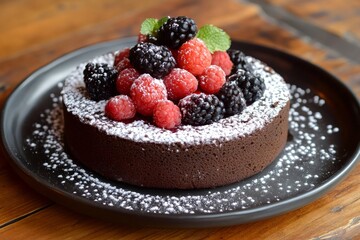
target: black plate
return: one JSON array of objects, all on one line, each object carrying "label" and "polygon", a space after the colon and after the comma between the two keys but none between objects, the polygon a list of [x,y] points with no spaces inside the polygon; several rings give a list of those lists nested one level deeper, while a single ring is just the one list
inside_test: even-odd
[{"label": "black plate", "polygon": [[[304,206],[322,195],[341,180],[355,166],[360,150],[360,108],[357,100],[348,88],[333,76],[310,63],[288,54],[271,48],[243,42],[234,42],[232,47],[238,49],[267,63],[283,76],[291,86],[293,95],[289,135],[287,146],[278,158],[260,174],[235,184],[219,188],[187,191],[150,189],[137,187],[111,181],[104,179],[71,160],[63,149],[62,137],[58,135],[60,127],[46,122],[46,118],[50,115],[59,118],[60,104],[56,101],[61,89],[61,83],[73,68],[80,63],[107,52],[117,50],[134,44],[134,37],[95,45],[78,50],[62,57],[33,73],[18,86],[7,101],[2,113],[1,129],[4,146],[10,157],[10,163],[21,177],[31,186],[49,198],[76,211],[112,221],[163,227],[204,227],[232,225],[257,220],[276,215]],[[44,130],[44,126],[50,127]]]}]

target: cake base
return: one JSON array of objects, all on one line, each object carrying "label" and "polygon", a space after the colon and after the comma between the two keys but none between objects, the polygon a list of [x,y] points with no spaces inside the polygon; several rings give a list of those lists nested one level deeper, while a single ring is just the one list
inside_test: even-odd
[{"label": "cake base", "polygon": [[[266,88],[262,97],[247,107],[239,114],[222,119],[212,124],[201,126],[180,125],[174,130],[161,129],[141,117],[135,119],[129,122],[122,122],[112,121],[103,114],[106,101],[92,101],[87,94],[83,79],[83,71],[85,64],[79,65],[66,79],[62,93],[64,117],[64,135],[65,147],[72,158],[105,177],[137,186],[158,188],[177,189],[211,188],[234,183],[260,172],[276,158],[285,145],[288,133],[288,119],[290,104],[290,96],[289,91],[282,77],[265,64],[251,57],[246,57],[247,62],[253,67],[253,72],[263,78]],[[114,55],[110,53],[91,60],[95,62],[112,64],[114,60]]]},{"label": "cake base", "polygon": [[288,132],[288,116],[290,103],[288,102],[278,115],[263,127],[244,137],[226,141],[208,144],[184,146],[180,144],[164,144],[144,142],[136,142],[114,136],[110,136],[104,132],[99,131],[96,127],[84,123],[76,116],[64,109],[65,135],[65,141],[66,147],[72,157],[94,171],[113,180],[120,181],[139,186],[161,188],[191,189],[196,188],[212,188],[236,182],[260,172],[274,160],[282,150],[286,143]]}]

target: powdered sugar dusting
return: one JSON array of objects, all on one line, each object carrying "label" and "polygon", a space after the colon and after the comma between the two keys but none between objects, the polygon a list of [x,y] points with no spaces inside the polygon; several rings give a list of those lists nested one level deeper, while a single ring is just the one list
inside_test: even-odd
[{"label": "powdered sugar dusting", "polygon": [[[104,179],[79,165],[65,152],[63,140],[63,125],[60,93],[51,94],[52,105],[41,114],[38,121],[33,124],[33,131],[27,140],[26,151],[31,152],[36,160],[30,164],[38,164],[42,177],[58,188],[94,202],[126,211],[137,211],[155,214],[205,214],[227,212],[249,209],[274,203],[290,198],[309,191],[332,175],[336,170],[336,164],[341,161],[339,151],[333,140],[341,131],[334,122],[325,117],[327,104],[325,100],[316,95],[309,89],[303,89],[294,85],[289,86],[292,96],[289,123],[289,140],[284,150],[276,161],[262,172],[250,178],[235,184],[219,188],[207,190],[177,191],[157,190],[133,187]],[[140,129],[146,126],[154,132],[154,127],[143,123],[138,123]],[[100,121],[86,114],[86,121]],[[251,112],[247,111],[245,116],[251,119]],[[100,106],[94,105],[98,110],[102,110]],[[84,104],[83,109],[89,107]],[[128,134],[134,134],[133,130]]]},{"label": "powdered sugar dusting", "polygon": [[[64,88],[62,92],[64,102],[69,112],[78,116],[80,120],[96,127],[107,134],[137,142],[151,142],[165,144],[203,144],[212,143],[220,139],[224,141],[248,135],[256,130],[261,128],[279,114],[280,110],[284,108],[290,97],[287,87],[281,76],[262,64],[261,62],[248,56],[248,61],[252,63],[254,73],[259,75],[265,80],[266,89],[262,98],[246,108],[241,114],[228,117],[210,125],[200,126],[181,126],[175,131],[166,130],[159,128],[144,120],[137,120],[130,123],[126,123],[111,121],[105,117],[104,112],[105,101],[96,102],[89,99],[86,93],[82,72],[85,64],[80,65],[66,80]],[[94,59],[93,62],[106,63],[110,64],[114,61],[113,54],[109,54]]]}]

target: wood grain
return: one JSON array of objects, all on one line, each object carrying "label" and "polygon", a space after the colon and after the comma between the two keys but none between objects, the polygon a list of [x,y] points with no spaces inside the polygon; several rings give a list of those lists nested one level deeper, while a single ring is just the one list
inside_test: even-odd
[{"label": "wood grain", "polygon": [[[349,239],[358,236],[358,232],[360,215],[360,196],[352,194],[360,191],[360,187],[358,183],[358,176],[360,173],[360,168],[358,168],[342,183],[325,196],[311,204],[298,210],[276,217],[258,222],[229,227],[204,229],[161,229],[134,227],[124,226],[97,220],[72,212],[57,205],[52,206],[27,218],[0,229],[0,236],[5,238],[20,239],[30,235],[35,239],[39,239],[43,236],[53,239],[71,239],[71,237],[76,236],[80,239],[96,239],[100,237],[103,239],[116,239],[120,238],[129,239],[185,239],[189,238],[196,239],[219,239],[223,238],[230,239],[238,239],[240,235],[242,239],[271,239],[306,239],[310,237],[314,238],[324,236],[340,237],[345,236]],[[330,232],[323,231],[326,229],[334,229]],[[22,229],[21,233],[17,229]]]},{"label": "wood grain", "polygon": [[272,5],[280,6],[299,17],[332,33],[359,44],[360,40],[360,15],[359,11],[360,7],[360,1],[349,1],[325,0],[319,0],[315,1],[309,0],[267,0],[267,2],[274,4]]},{"label": "wood grain", "polygon": [[[223,0],[220,7],[218,1],[204,1],[179,0],[169,1],[160,0],[146,1],[84,0],[76,1],[64,0],[48,1],[18,1],[0,1],[0,4],[0,93],[0,107],[4,104],[5,99],[19,82],[36,69],[64,54],[84,46],[104,41],[137,35],[139,25],[145,17],[154,17],[184,15],[192,16],[200,25],[211,23],[220,27],[227,31],[233,39],[249,41],[273,47],[296,55],[320,66],[338,77],[345,83],[360,97],[360,65],[350,61],[340,54],[323,47],[307,37],[278,25],[265,17],[258,6],[241,1]],[[30,236],[34,239],[167,239],[171,238],[178,239],[190,238],[195,239],[277,239],[307,239],[311,238],[322,239],[355,239],[360,236],[359,222],[360,216],[360,166],[356,167],[344,181],[315,202],[295,211],[263,221],[230,227],[205,229],[158,229],[123,226],[101,221],[72,212],[63,207],[52,203],[35,192],[24,184],[9,167],[5,161],[6,154],[0,151],[0,239],[25,239]],[[353,41],[359,42],[360,29],[353,22],[358,21],[359,1],[350,1],[345,4],[339,0],[330,0],[302,1],[268,0],[269,3],[280,7],[328,31],[345,38],[351,37]]]},{"label": "wood grain", "polygon": [[28,187],[11,171],[5,168],[0,171],[0,211],[0,227],[7,224],[11,221],[15,219],[20,218],[26,215],[39,209],[50,205],[51,202],[33,191],[29,191]]}]

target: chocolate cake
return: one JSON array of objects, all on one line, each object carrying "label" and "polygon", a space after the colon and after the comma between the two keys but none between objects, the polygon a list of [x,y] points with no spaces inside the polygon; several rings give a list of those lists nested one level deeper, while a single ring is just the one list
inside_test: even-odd
[{"label": "chocolate cake", "polygon": [[230,38],[224,31],[212,25],[205,25],[198,29],[194,20],[185,16],[156,19],[146,19],[141,26],[138,42],[130,48],[121,49],[117,52],[105,54],[79,66],[66,79],[62,93],[64,109],[64,135],[65,147],[72,157],[94,171],[110,179],[144,187],[184,189],[211,188],[236,182],[260,172],[274,160],[282,150],[287,140],[289,105],[290,96],[286,84],[281,77],[265,64],[237,50],[229,49],[231,43]]},{"label": "chocolate cake", "polygon": [[[65,146],[74,159],[82,163],[92,170],[108,178],[139,186],[161,188],[191,189],[196,188],[211,188],[236,182],[260,172],[274,160],[282,150],[287,140],[289,104],[290,95],[287,87],[281,76],[263,63],[251,57],[247,56],[244,60],[252,67],[252,72],[263,79],[266,87],[262,97],[247,107],[239,114],[223,118],[216,122],[210,124],[199,126],[186,125],[182,124],[173,129],[166,129],[155,126],[152,121],[144,117],[136,118],[126,121],[115,121],[108,118],[104,112],[106,100],[94,101],[89,98],[83,78],[83,71],[86,64],[81,64],[66,79],[62,93],[64,109],[64,130]],[[112,64],[114,60],[114,54],[110,53],[94,59],[90,62]]]}]

